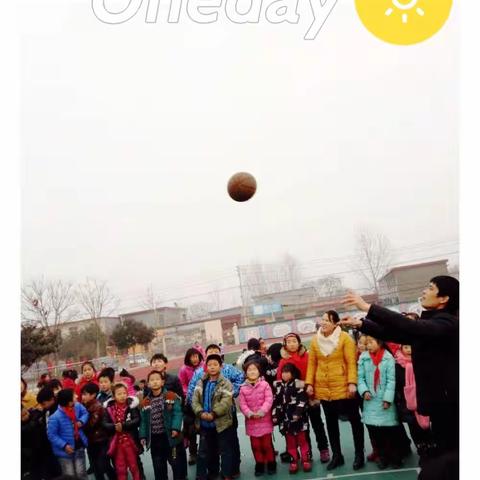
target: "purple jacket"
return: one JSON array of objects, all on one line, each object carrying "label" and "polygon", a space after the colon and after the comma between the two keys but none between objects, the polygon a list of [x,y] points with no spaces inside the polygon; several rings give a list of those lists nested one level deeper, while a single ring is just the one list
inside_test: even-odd
[{"label": "purple jacket", "polygon": [[[267,382],[262,378],[252,385],[248,381],[241,385],[239,397],[240,409],[245,416],[246,432],[247,436],[259,437],[267,434],[271,434],[273,430],[273,426],[271,414],[271,410],[273,401],[273,396],[271,388]],[[254,413],[262,415],[262,418],[250,418]]]}]

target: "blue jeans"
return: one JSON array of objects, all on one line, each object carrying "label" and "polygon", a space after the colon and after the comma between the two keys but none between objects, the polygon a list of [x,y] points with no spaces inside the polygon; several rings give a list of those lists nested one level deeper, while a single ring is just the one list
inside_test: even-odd
[{"label": "blue jeans", "polygon": [[231,477],[234,473],[234,451],[232,447],[234,440],[234,428],[230,427],[218,434],[215,428],[209,429],[201,428],[200,435],[200,444],[197,459],[197,465],[196,476],[197,480],[205,480],[209,477],[216,477],[219,473],[219,455],[221,460],[221,472],[224,477]]},{"label": "blue jeans", "polygon": [[87,480],[88,478],[86,472],[86,463],[85,452],[84,447],[80,449],[76,449],[72,455],[68,458],[58,457],[63,476],[64,475],[69,475],[77,478],[83,480]]}]

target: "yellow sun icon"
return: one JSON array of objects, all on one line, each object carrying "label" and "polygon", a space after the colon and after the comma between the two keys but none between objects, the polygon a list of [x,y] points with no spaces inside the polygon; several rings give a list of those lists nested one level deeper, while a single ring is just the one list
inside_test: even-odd
[{"label": "yellow sun icon", "polygon": [[431,37],[441,29],[449,17],[453,0],[355,0],[357,12],[364,26],[374,35],[387,42],[400,45],[408,45],[421,42]]}]

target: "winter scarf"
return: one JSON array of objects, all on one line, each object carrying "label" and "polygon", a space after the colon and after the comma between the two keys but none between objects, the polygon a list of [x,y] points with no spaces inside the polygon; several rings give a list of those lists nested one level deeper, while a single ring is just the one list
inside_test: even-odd
[{"label": "winter scarf", "polygon": [[342,332],[340,326],[337,326],[333,332],[330,336],[326,337],[321,333],[321,329],[318,330],[317,335],[317,342],[320,350],[323,355],[326,356],[330,355],[338,346],[339,341],[341,332]]},{"label": "winter scarf", "polygon": [[378,385],[380,381],[380,374],[379,365],[381,362],[383,358],[385,350],[384,348],[380,348],[376,353],[370,353],[370,356],[372,361],[376,368],[374,374],[374,390],[376,391]]},{"label": "winter scarf", "polygon": [[62,407],[64,412],[70,419],[71,420],[74,427],[74,439],[77,440],[79,439],[79,431],[74,406],[68,407],[70,406],[65,406],[67,407]]}]

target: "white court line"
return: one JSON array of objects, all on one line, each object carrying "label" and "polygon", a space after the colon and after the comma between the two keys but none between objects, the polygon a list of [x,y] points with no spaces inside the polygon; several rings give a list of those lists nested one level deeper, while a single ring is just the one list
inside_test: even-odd
[{"label": "white court line", "polygon": [[334,475],[332,472],[325,477],[317,477],[307,480],[323,480],[338,479],[355,477],[360,476],[373,475],[377,475],[397,473],[405,472],[410,471],[415,471],[418,473],[420,472],[420,468],[406,468],[402,469],[388,470],[381,471],[367,472],[347,474],[339,475]]}]

